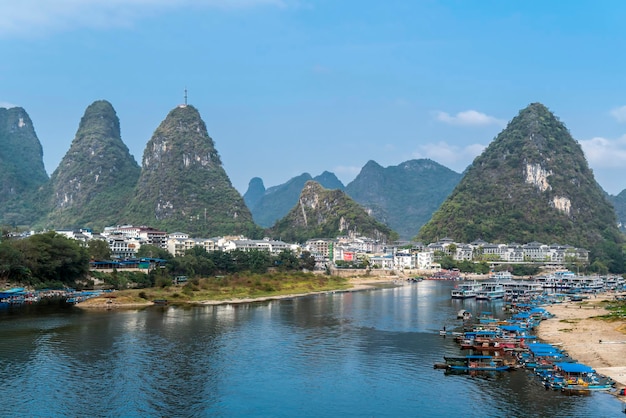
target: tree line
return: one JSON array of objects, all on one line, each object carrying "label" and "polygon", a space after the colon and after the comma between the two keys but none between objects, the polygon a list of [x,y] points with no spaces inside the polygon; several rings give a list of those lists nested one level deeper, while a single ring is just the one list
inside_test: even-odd
[{"label": "tree line", "polygon": [[200,247],[195,247],[187,251],[183,256],[175,257],[164,249],[149,245],[142,246],[136,256],[165,259],[163,267],[151,270],[148,274],[135,272],[115,271],[110,274],[89,272],[89,260],[106,260],[111,258],[111,251],[105,241],[91,240],[86,247],[79,242],[54,232],[48,232],[21,239],[10,238],[4,233],[0,245],[0,279],[6,282],[39,288],[47,287],[56,288],[67,286],[73,287],[82,282],[90,282],[90,276],[99,278],[116,288],[127,287],[132,281],[134,287],[151,287],[157,285],[169,284],[174,277],[181,276],[192,278],[211,277],[246,272],[261,274],[266,273],[271,269],[286,272],[291,271],[314,270],[315,260],[311,253],[304,251],[300,255],[288,250],[275,254],[260,250],[243,251],[237,250],[226,252],[220,251],[208,252]]}]

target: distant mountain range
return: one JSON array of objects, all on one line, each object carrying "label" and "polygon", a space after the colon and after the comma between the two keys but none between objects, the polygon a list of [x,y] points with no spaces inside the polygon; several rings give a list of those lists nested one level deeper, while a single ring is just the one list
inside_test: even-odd
[{"label": "distant mountain range", "polygon": [[254,220],[259,225],[266,228],[273,226],[275,222],[286,215],[294,206],[298,201],[299,196],[307,182],[312,180],[318,183],[323,187],[330,190],[335,189],[343,190],[344,186],[333,173],[325,172],[314,178],[308,173],[304,173],[287,181],[286,183],[265,189],[262,179],[258,178],[254,178],[250,181],[248,190],[244,195],[244,200],[250,209]]},{"label": "distant mountain range", "polygon": [[325,188],[343,190],[377,220],[390,226],[401,238],[408,239],[416,235],[420,227],[429,220],[431,216],[460,180],[461,175],[431,160],[424,159],[407,161],[397,166],[383,168],[374,161],[369,161],[353,181],[345,187],[333,173],[325,172],[314,178],[308,173],[295,177],[280,185],[265,189],[262,180],[258,177],[251,180],[244,198],[253,215],[255,222],[264,227],[269,227],[289,212],[298,201],[301,190],[306,182],[314,180]]},{"label": "distant mountain range", "polygon": [[147,225],[173,232],[179,230],[198,236],[243,234],[253,238],[278,233],[282,238],[369,231],[381,237],[419,238],[429,242],[447,235],[459,241],[485,240],[562,242],[591,249],[593,254],[614,256],[621,239],[615,224],[626,221],[626,190],[617,196],[607,196],[595,181],[579,145],[545,106],[536,103],[523,110],[474,162],[463,176],[431,160],[410,160],[395,166],[384,167],[370,160],[354,180],[345,187],[333,173],[325,172],[315,177],[305,173],[277,186],[266,189],[261,178],[252,179],[243,198],[233,187],[198,111],[192,106],[179,106],[171,110],[146,145],[140,168],[121,139],[118,119],[111,103],[99,99],[87,108],[69,150],[49,179],[44,169],[41,146],[27,112],[22,108],[0,109],[0,224],[10,227],[23,226],[61,229],[83,227],[101,228],[106,225],[129,223]]}]

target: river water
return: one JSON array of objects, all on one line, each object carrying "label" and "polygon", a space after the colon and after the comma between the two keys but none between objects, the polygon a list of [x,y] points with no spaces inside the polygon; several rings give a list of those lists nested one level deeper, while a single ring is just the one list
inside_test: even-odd
[{"label": "river water", "polygon": [[461,354],[453,339],[440,336],[437,331],[444,325],[450,329],[461,324],[455,317],[459,309],[502,311],[500,306],[486,302],[450,300],[451,282],[424,281],[416,284],[361,292],[326,294],[252,304],[193,307],[153,307],[136,310],[87,311],[76,308],[33,308],[0,312],[0,373],[2,416],[43,416],[94,417],[98,416],[227,417],[255,416],[272,417],[459,417],[612,417],[621,415],[620,401],[608,394],[573,396],[546,390],[531,374],[521,370],[495,375],[447,375],[432,365],[443,361],[443,354]]}]

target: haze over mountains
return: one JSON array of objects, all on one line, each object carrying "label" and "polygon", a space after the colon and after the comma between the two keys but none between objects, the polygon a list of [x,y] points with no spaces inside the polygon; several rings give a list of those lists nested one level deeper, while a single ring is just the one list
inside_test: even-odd
[{"label": "haze over mountains", "polygon": [[[128,223],[147,225],[173,232],[179,230],[195,235],[211,236],[237,233],[253,237],[273,232],[289,237],[285,224],[298,236],[345,231],[373,231],[381,237],[394,236],[392,230],[405,240],[416,236],[428,242],[447,235],[458,241],[485,240],[562,242],[583,247],[594,247],[610,241],[608,253],[619,240],[614,211],[589,169],[580,147],[567,130],[543,105],[536,103],[525,108],[474,162],[464,176],[430,160],[410,160],[395,166],[384,167],[370,160],[346,187],[329,171],[314,177],[306,173],[267,189],[260,178],[253,178],[243,198],[233,187],[199,112],[192,106],[177,106],[167,115],[146,145],[140,168],[121,139],[119,120],[111,103],[99,99],[86,109],[70,148],[49,180],[43,167],[41,146],[27,112],[22,108],[0,109],[0,167],[2,194],[0,205],[0,224],[53,228],[102,227],[106,225]],[[626,213],[620,206],[626,199],[611,196],[618,213]],[[312,205],[313,201],[324,201],[325,205]],[[306,221],[298,217],[305,213]]]}]

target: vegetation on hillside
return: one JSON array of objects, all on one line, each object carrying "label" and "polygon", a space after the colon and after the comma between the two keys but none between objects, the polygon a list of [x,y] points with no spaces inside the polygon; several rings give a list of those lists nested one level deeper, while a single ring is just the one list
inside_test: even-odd
[{"label": "vegetation on hillside", "polygon": [[111,104],[103,99],[91,104],[86,110],[70,148],[51,177],[49,186],[44,190],[50,211],[43,223],[44,227],[59,229],[89,227],[101,230],[104,226],[113,225],[119,222],[121,212],[130,198],[140,173],[140,168],[121,139],[119,120]]},{"label": "vegetation on hillside", "polygon": [[24,109],[17,107],[7,109],[0,107],[0,224],[9,226],[13,228],[23,225],[30,225],[45,212],[44,208],[35,201],[36,191],[48,181],[48,176],[44,168],[42,147],[29,116]]},{"label": "vegetation on hillside", "polygon": [[624,259],[621,246],[622,238],[617,228],[614,211],[589,169],[580,145],[573,139],[563,124],[543,105],[534,103],[521,111],[470,166],[462,180],[425,226],[420,231],[417,238],[426,242],[432,242],[447,236],[458,242],[470,242],[477,239],[498,243],[526,242],[559,243],[590,249],[592,260],[606,264],[612,272],[624,272]]},{"label": "vegetation on hillside", "polygon": [[124,219],[128,223],[151,226],[168,231],[184,231],[194,236],[214,236],[236,234],[241,234],[254,238],[260,236],[262,230],[253,223],[252,216],[241,196],[232,185],[223,167],[218,153],[197,110],[192,106],[174,108],[155,131],[144,151],[141,174],[133,198],[126,209]]},{"label": "vegetation on hillside", "polygon": [[340,190],[327,190],[316,182],[308,181],[303,189],[297,204],[285,217],[277,222],[269,231],[270,235],[289,242],[302,242],[312,238],[334,238],[338,236],[353,233],[388,242],[397,239],[397,234],[387,226],[377,221],[366,212],[362,207]]}]

